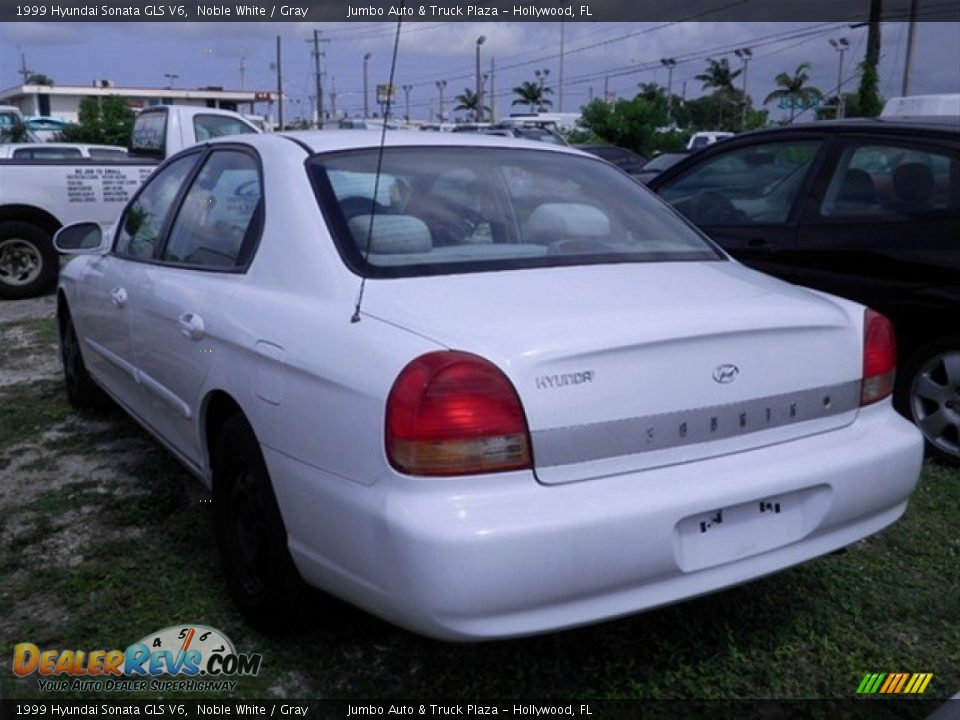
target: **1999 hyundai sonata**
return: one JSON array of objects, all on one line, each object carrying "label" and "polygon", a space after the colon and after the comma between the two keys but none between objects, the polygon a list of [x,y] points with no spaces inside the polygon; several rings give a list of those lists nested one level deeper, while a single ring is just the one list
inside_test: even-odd
[{"label": "1999 hyundai sonata", "polygon": [[618,617],[747,581],[838,549],[888,526],[903,513],[920,471],[921,434],[890,407],[896,349],[889,321],[858,304],[784,284],[736,264],[643,187],[612,166],[574,150],[501,138],[389,133],[382,148],[377,134],[328,132],[224,139],[182,152],[150,176],[109,234],[90,224],[64,228],[55,240],[61,252],[78,255],[62,273],[57,303],[68,397],[77,407],[97,403],[104,390],[212,489],[217,536],[232,594],[251,620],[268,625],[288,620],[299,605],[303,580],[407,628],[442,639],[473,640],[534,634]]}]

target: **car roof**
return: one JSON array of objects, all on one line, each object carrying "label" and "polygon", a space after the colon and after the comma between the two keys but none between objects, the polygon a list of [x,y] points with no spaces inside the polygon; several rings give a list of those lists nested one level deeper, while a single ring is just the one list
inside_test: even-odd
[{"label": "car roof", "polygon": [[881,118],[850,118],[838,120],[827,120],[804,122],[737,135],[734,139],[761,137],[765,135],[796,131],[811,131],[837,133],[872,131],[877,132],[914,133],[918,130],[943,133],[960,133],[960,117],[940,116],[914,117],[894,116]]},{"label": "car roof", "polygon": [[463,147],[498,147],[513,149],[525,147],[536,150],[590,156],[568,147],[519,138],[475,133],[436,133],[399,130],[389,130],[384,134],[379,130],[315,130],[264,134],[249,134],[216,138],[213,142],[242,142],[266,150],[276,142],[296,142],[312,153],[379,147],[383,135],[384,147],[432,146]]}]

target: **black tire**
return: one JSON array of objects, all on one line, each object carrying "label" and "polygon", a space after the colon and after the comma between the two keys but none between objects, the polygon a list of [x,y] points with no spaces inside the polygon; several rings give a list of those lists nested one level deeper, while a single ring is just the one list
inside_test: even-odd
[{"label": "black tire", "polygon": [[51,290],[56,284],[59,271],[59,257],[53,245],[51,236],[43,229],[31,223],[18,221],[0,222],[0,299],[20,299],[43,294]]},{"label": "black tire", "polygon": [[61,305],[58,318],[61,356],[64,373],[64,379],[69,403],[77,410],[102,410],[110,407],[112,401],[90,376],[85,366],[81,352],[78,338],[68,310],[65,305]]},{"label": "black tire", "polygon": [[960,467],[960,336],[942,339],[928,344],[915,351],[903,365],[898,376],[894,402],[899,412],[916,424],[923,434],[926,442],[927,455],[947,464]]},{"label": "black tire", "polygon": [[293,562],[287,546],[287,534],[257,438],[245,417],[235,416],[225,423],[217,443],[214,457],[213,506],[215,532],[225,574],[232,597],[243,614],[256,627],[271,632],[291,630],[295,627],[303,605],[306,587]]}]

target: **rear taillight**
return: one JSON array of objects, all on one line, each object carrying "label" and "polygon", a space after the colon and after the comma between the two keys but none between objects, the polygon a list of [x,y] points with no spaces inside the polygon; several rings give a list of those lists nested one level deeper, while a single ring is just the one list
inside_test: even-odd
[{"label": "rear taillight", "polygon": [[530,440],[522,405],[512,384],[496,366],[480,357],[457,351],[440,351],[421,356],[406,366],[395,381],[388,398],[386,410],[386,452],[391,465],[401,472],[416,475],[461,475],[531,468]]},{"label": "rear taillight", "polygon": [[863,369],[860,406],[875,403],[889,396],[893,392],[896,366],[896,341],[892,323],[884,316],[868,308],[865,313],[864,328]]}]

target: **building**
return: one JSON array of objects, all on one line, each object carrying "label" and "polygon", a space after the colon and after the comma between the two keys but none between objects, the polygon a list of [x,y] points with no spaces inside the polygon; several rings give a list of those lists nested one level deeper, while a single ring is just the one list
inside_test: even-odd
[{"label": "building", "polygon": [[17,106],[24,116],[40,116],[57,118],[70,122],[77,122],[80,103],[84,98],[120,96],[132,109],[137,110],[152,106],[170,104],[200,106],[230,110],[245,113],[256,114],[255,105],[266,105],[266,111],[260,114],[270,117],[276,93],[267,91],[248,91],[226,90],[221,87],[210,87],[193,90],[165,88],[161,89],[117,87],[110,80],[101,80],[90,86],[41,85],[23,84],[0,92],[0,104]]}]

